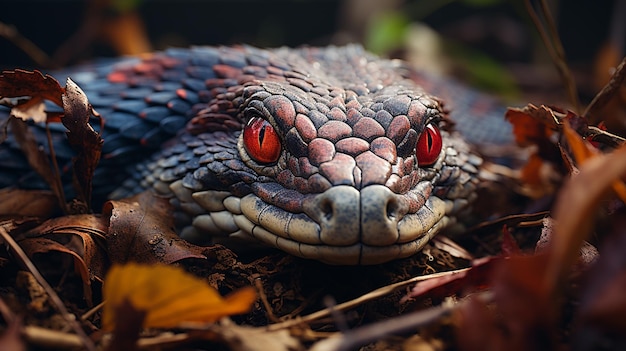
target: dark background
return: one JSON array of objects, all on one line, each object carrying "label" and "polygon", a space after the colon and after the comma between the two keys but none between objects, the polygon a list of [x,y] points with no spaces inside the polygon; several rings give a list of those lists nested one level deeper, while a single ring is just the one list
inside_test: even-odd
[{"label": "dark background", "polygon": [[[551,90],[557,83],[551,63],[521,0],[501,1],[456,1],[296,0],[292,1],[266,0],[196,1],[154,0],[133,1],[95,0],[104,4],[98,18],[113,18],[123,13],[133,12],[140,18],[151,47],[157,49],[173,46],[231,44],[245,43],[263,47],[340,44],[348,42],[359,42],[385,56],[403,56],[403,47],[397,45],[383,52],[369,45],[372,31],[380,30],[372,20],[383,11],[403,18],[408,21],[426,23],[450,42],[483,54],[498,63],[524,87],[535,84]],[[66,1],[1,0],[0,5],[0,21],[5,27],[14,28],[52,58],[50,66],[65,66],[95,57],[120,55],[106,39],[96,33],[85,35],[90,38],[81,46],[66,45],[70,37],[86,33],[85,26],[90,23],[88,9],[95,1]],[[612,38],[617,38],[617,46],[623,56],[624,30],[616,27],[612,15],[617,11],[613,1],[607,0],[551,1],[551,3],[568,59],[576,73],[585,93],[594,65],[604,46]],[[26,54],[5,33],[0,38],[0,68],[41,67]],[[58,55],[65,42],[64,53]],[[466,55],[461,50],[460,61]],[[590,95],[596,87],[587,89]]]}]

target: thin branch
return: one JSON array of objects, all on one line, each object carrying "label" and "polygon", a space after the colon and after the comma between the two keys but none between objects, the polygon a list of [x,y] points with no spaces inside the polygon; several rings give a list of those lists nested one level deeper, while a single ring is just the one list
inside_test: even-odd
[{"label": "thin branch", "polygon": [[[441,305],[410,313],[386,320],[380,321],[351,330],[344,333],[339,333],[332,337],[319,341],[310,348],[311,351],[342,351],[355,350],[362,346],[389,336],[415,331],[418,328],[430,325],[450,315],[464,305],[469,300],[464,300],[457,304],[445,303]],[[493,300],[493,295],[490,291],[473,295],[476,298],[488,303]]]},{"label": "thin branch", "polygon": [[607,84],[602,89],[593,99],[584,111],[583,116],[588,119],[589,123],[596,124],[600,121],[599,117],[599,110],[605,107],[609,100],[613,98],[620,89],[622,84],[626,78],[626,57],[624,57],[620,64],[616,68],[614,73]]},{"label": "thin branch", "polygon": [[61,174],[60,170],[56,156],[55,149],[52,139],[51,131],[50,130],[49,125],[46,121],[46,133],[47,137],[48,147],[50,151],[50,157],[52,164],[52,169],[53,173],[52,180],[55,184],[50,184],[51,188],[55,190],[59,203],[65,214],[70,214],[69,209],[66,200],[64,189],[61,178]]},{"label": "thin branch", "polygon": [[544,24],[535,10],[530,0],[524,0],[528,14],[534,23],[551,58],[558,71],[565,86],[570,102],[573,106],[574,110],[578,113],[582,110],[577,91],[576,85],[571,72],[566,62],[565,53],[556,28],[553,18],[545,0],[539,0],[541,7],[544,20],[548,28],[549,34],[546,30]]},{"label": "thin branch", "polygon": [[328,317],[332,314],[333,310],[338,311],[345,311],[366,302],[373,300],[391,293],[406,286],[417,282],[465,272],[471,268],[465,268],[463,269],[436,273],[428,275],[415,277],[407,280],[379,288],[352,300],[336,305],[331,308],[327,308],[302,317],[275,324],[272,324],[267,327],[268,331],[271,331],[288,328],[307,323],[323,318]]},{"label": "thin branch", "polygon": [[262,281],[259,279],[255,279],[255,286],[256,288],[262,303],[265,308],[268,319],[273,322],[279,322],[279,319],[274,313],[271,305],[267,298],[267,296],[265,293]]},{"label": "thin branch", "polygon": [[11,323],[15,320],[16,316],[15,315],[11,310],[7,303],[0,297],[0,314],[3,318],[7,325]]},{"label": "thin branch", "polygon": [[28,342],[45,348],[64,349],[79,349],[85,346],[84,340],[77,335],[61,331],[53,330],[36,326],[23,326],[22,334]]},{"label": "thin branch", "polygon": [[53,67],[53,62],[47,54],[31,41],[20,34],[14,26],[8,25],[0,21],[0,36],[4,37],[19,48],[25,53],[40,67]]},{"label": "thin branch", "polygon": [[359,347],[392,335],[413,331],[422,326],[429,325],[451,314],[453,310],[453,306],[447,306],[443,305],[426,309],[426,310],[415,312],[367,325],[344,333],[341,338],[341,342],[338,345],[336,351],[345,351],[358,349]]},{"label": "thin branch", "polygon": [[82,341],[82,346],[91,351],[95,351],[96,349],[92,341],[85,333],[75,318],[69,317],[74,315],[69,312],[58,295],[41,274],[36,267],[23,250],[7,231],[4,227],[0,226],[0,238],[6,242],[12,252],[33,276],[36,280],[45,290],[53,304],[64,319],[72,328],[76,334]]}]

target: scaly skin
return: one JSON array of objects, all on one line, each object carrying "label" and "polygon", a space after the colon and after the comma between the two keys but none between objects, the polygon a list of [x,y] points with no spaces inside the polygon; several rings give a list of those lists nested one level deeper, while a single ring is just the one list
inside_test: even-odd
[{"label": "scaly skin", "polygon": [[[344,47],[262,50],[248,47],[179,49],[156,54],[142,61],[132,60],[88,69],[82,83],[80,75],[73,76],[108,123],[104,131],[105,145],[102,175],[94,181],[95,187],[111,175],[128,177],[118,166],[142,158],[141,146],[159,146],[180,128],[181,132],[149,161],[141,164],[112,196],[125,196],[144,188],[151,188],[170,198],[176,209],[175,217],[182,237],[195,242],[212,242],[259,241],[294,255],[334,264],[375,264],[409,256],[417,252],[441,229],[456,221],[456,215],[471,203],[479,180],[477,174],[481,161],[459,134],[451,130],[447,113],[440,100],[425,93],[415,80],[424,78],[400,62],[379,59],[355,46]],[[278,157],[270,162],[259,161],[246,145],[242,130],[251,119],[265,119],[278,136]],[[420,165],[416,153],[416,144],[428,123],[439,126],[444,146],[431,165]],[[1,152],[9,152],[6,146],[0,152],[0,165],[9,163]]]}]

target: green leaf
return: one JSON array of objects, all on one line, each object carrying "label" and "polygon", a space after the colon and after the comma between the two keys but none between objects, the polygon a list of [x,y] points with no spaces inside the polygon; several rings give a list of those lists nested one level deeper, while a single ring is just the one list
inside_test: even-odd
[{"label": "green leaf", "polygon": [[410,23],[408,18],[403,14],[396,12],[387,12],[376,16],[371,22],[368,27],[365,40],[365,46],[371,51],[380,55],[384,54],[403,46],[406,31]]},{"label": "green leaf", "polygon": [[447,51],[452,59],[463,68],[468,84],[479,89],[492,92],[502,97],[513,99],[520,95],[515,78],[498,62],[482,52],[460,45],[446,42]]}]

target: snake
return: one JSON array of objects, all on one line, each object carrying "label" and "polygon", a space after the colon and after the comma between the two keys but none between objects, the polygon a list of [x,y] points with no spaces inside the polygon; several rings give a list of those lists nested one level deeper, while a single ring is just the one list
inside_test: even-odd
[{"label": "snake", "polygon": [[[474,91],[415,68],[404,61],[380,58],[358,45],[264,49],[241,45],[237,46],[173,48],[143,56],[100,60],[52,73],[59,78],[70,76],[83,90],[104,121],[104,128],[95,127],[104,139],[102,158],[93,178],[94,192],[120,199],[147,188],[168,199],[180,238],[204,245],[216,243],[238,247],[274,247],[292,255],[335,265],[374,265],[415,255],[438,233],[458,222],[462,214],[470,210],[480,183],[481,158],[473,145],[487,134],[493,143],[504,143],[511,134],[494,128],[503,114],[500,104]],[[12,136],[0,145],[0,186],[32,186],[37,183]],[[64,140],[62,126],[51,126],[56,156],[61,165],[67,164],[74,153]],[[35,134],[46,149],[44,130],[40,125]],[[0,120],[7,120],[10,110],[1,108]],[[59,108],[48,104],[51,111]]]}]

